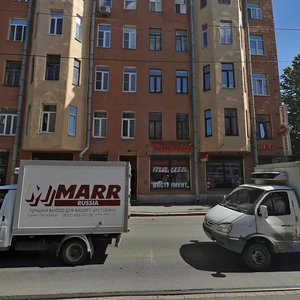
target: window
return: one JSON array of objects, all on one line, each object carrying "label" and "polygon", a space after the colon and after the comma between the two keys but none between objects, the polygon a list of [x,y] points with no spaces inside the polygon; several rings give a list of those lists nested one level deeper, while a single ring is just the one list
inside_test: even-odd
[{"label": "window", "polygon": [[161,29],[157,28],[151,28],[149,34],[149,36],[150,50],[155,51],[160,51],[162,48],[162,36]]},{"label": "window", "polygon": [[150,69],[149,74],[149,89],[150,93],[161,93],[162,91],[162,70],[158,69]]},{"label": "window", "polygon": [[99,6],[100,8],[105,7],[105,8],[107,7],[111,8],[112,6],[112,0],[100,0],[99,2]]},{"label": "window", "polygon": [[265,96],[268,94],[267,85],[267,81],[266,74],[260,73],[253,73],[252,75],[253,93],[255,95],[261,96]]},{"label": "window", "polygon": [[136,10],[137,1],[135,0],[124,0],[124,9],[127,10]]},{"label": "window", "polygon": [[208,29],[207,24],[203,24],[205,25],[202,25],[202,47],[205,48],[208,46]]},{"label": "window", "polygon": [[182,94],[187,94],[188,92],[188,71],[181,70],[177,70],[179,71],[176,71],[176,92]]},{"label": "window", "polygon": [[50,21],[50,34],[57,35],[61,35],[62,33],[63,17],[63,13],[61,12],[51,12]]},{"label": "window", "polygon": [[190,190],[190,173],[189,158],[183,157],[176,158],[172,157],[157,157],[153,156],[155,157],[151,157],[151,172],[150,177],[151,190]]},{"label": "window", "polygon": [[149,115],[149,139],[162,139],[162,113],[160,112],[150,112]]},{"label": "window", "polygon": [[231,4],[231,0],[218,0],[218,4]]},{"label": "window", "polygon": [[205,8],[203,7],[207,6],[207,0],[201,0],[200,3],[200,8]]},{"label": "window", "polygon": [[56,111],[56,105],[43,105],[42,110],[41,120],[40,131],[42,133],[51,133],[55,132]]},{"label": "window", "polygon": [[259,139],[269,139],[272,137],[271,124],[271,120],[270,115],[256,115],[257,136],[258,138]]},{"label": "window", "polygon": [[264,53],[264,47],[263,36],[261,35],[251,34],[250,37],[250,44],[251,54],[254,55],[263,55]]},{"label": "window", "polygon": [[162,0],[149,0],[149,11],[157,12],[161,12],[162,10]]},{"label": "window", "polygon": [[220,24],[220,43],[223,44],[232,44],[232,24],[233,23],[229,22],[222,21]]},{"label": "window", "polygon": [[100,66],[96,66],[95,86],[95,90],[102,91],[108,91],[109,87],[109,68],[107,67]]},{"label": "window", "polygon": [[235,87],[234,72],[234,64],[232,63],[222,63],[222,87],[225,88],[233,88]]},{"label": "window", "polygon": [[176,116],[176,136],[177,140],[184,140],[189,139],[189,114],[187,113],[177,113]]},{"label": "window", "polygon": [[248,15],[249,19],[262,19],[262,14],[261,10],[260,3],[250,2],[249,1],[247,5],[248,9]]},{"label": "window", "polygon": [[59,80],[60,66],[60,56],[58,55],[47,55],[46,75],[45,79],[48,80]]},{"label": "window", "polygon": [[124,68],[123,75],[123,91],[126,92],[136,92],[136,69],[134,68]]},{"label": "window", "polygon": [[237,113],[237,109],[227,108],[224,109],[225,125],[225,135],[228,136],[237,136],[238,134],[238,128]]},{"label": "window", "polygon": [[186,5],[186,0],[175,0],[175,12],[179,14],[186,14],[187,10]]},{"label": "window", "polygon": [[183,52],[187,51],[187,31],[185,30],[176,30],[175,38],[176,50],[178,52]]},{"label": "window", "polygon": [[18,61],[7,61],[6,63],[5,76],[5,80],[4,84],[7,86],[19,86],[21,73],[22,66],[22,62]]},{"label": "window", "polygon": [[0,135],[15,135],[16,131],[17,115],[17,109],[15,108],[7,108],[1,107],[0,110]]},{"label": "window", "polygon": [[69,112],[68,129],[68,134],[74,136],[75,136],[76,132],[76,125],[77,111],[77,107],[75,106],[70,106],[69,108]]},{"label": "window", "polygon": [[208,65],[203,67],[203,90],[206,91],[210,90],[211,87],[210,82],[210,65]]},{"label": "window", "polygon": [[291,213],[290,209],[289,200],[286,192],[275,192],[266,196],[266,197],[261,204],[267,206],[269,216],[275,216],[288,215]]},{"label": "window", "polygon": [[24,41],[26,32],[27,25],[27,21],[26,20],[16,19],[12,19],[10,23],[10,31],[9,40],[12,41]]},{"label": "window", "polygon": [[107,112],[101,111],[96,111],[98,112],[94,112],[93,125],[93,137],[96,138],[105,138],[107,135]]},{"label": "window", "polygon": [[204,113],[205,115],[205,136],[208,137],[212,136],[212,120],[211,111],[209,108],[207,111],[206,109]]},{"label": "window", "polygon": [[75,39],[78,39],[76,40],[81,41],[81,35],[82,21],[82,17],[78,15],[76,17],[76,24],[75,35]]},{"label": "window", "polygon": [[103,48],[110,48],[111,40],[111,26],[107,25],[98,25],[98,33],[97,46]]},{"label": "window", "polygon": [[79,60],[75,59],[74,60],[73,71],[73,75],[72,84],[76,86],[78,86],[80,82],[80,65],[81,65]]},{"label": "window", "polygon": [[134,27],[126,27],[126,25],[123,29],[123,48],[126,49],[136,49],[136,28]]},{"label": "window", "polygon": [[220,190],[228,189],[232,190],[234,188],[243,183],[243,166],[242,159],[233,158],[229,157],[225,159],[217,157],[210,157],[206,164],[206,172],[207,186],[207,190],[215,190],[222,189]]},{"label": "window", "polygon": [[128,139],[133,138],[134,138],[135,134],[135,113],[131,112],[123,112],[122,115],[122,138]]}]

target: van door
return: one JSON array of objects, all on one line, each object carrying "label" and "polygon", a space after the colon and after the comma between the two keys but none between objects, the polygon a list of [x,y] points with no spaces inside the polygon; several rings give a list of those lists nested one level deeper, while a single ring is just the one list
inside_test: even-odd
[{"label": "van door", "polygon": [[[265,235],[272,239],[278,248],[279,252],[291,252],[296,251],[299,246],[297,240],[297,236],[296,217],[294,207],[292,204],[287,191],[275,191],[267,194],[260,203],[257,208],[256,214],[257,230],[258,233]],[[260,217],[259,210],[259,205],[265,205],[268,209],[268,218]]]}]

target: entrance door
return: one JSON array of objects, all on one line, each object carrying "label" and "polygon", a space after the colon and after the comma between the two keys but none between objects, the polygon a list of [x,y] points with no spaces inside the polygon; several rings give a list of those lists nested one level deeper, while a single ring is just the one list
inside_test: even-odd
[{"label": "entrance door", "polygon": [[267,206],[268,210],[268,218],[264,218],[261,216],[257,216],[257,232],[263,234],[272,238],[276,243],[280,251],[285,252],[292,252],[299,248],[299,242],[297,242],[297,235],[296,218],[294,208],[290,200],[286,191],[280,191],[270,193],[264,198],[260,204]]},{"label": "entrance door", "polygon": [[131,198],[132,200],[136,200],[137,194],[137,160],[136,156],[120,156],[120,161],[123,161],[130,162],[131,166]]}]

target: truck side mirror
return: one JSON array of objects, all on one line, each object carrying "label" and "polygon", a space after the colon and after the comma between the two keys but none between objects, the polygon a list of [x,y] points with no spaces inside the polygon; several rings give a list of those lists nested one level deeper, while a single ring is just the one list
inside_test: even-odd
[{"label": "truck side mirror", "polygon": [[268,210],[267,206],[263,205],[262,204],[259,208],[259,215],[266,219],[268,218]]}]

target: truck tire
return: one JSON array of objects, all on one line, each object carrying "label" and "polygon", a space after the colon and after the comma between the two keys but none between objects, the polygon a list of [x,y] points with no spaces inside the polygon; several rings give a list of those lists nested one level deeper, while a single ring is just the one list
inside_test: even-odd
[{"label": "truck tire", "polygon": [[62,259],[66,265],[73,266],[79,265],[83,263],[86,259],[88,255],[86,243],[83,240],[79,239],[72,239],[68,240],[62,245],[60,254]]},{"label": "truck tire", "polygon": [[243,253],[243,257],[244,261],[248,268],[249,268],[255,271],[261,271],[266,270],[269,266],[271,262],[271,255],[269,249],[264,244],[260,243],[253,243],[248,246],[245,249]]}]

